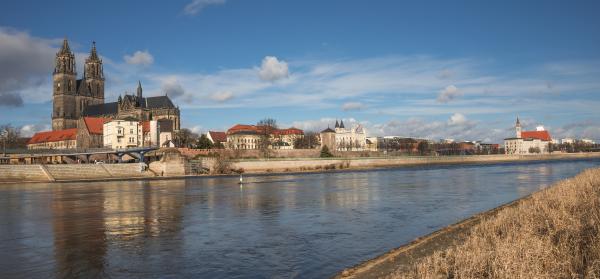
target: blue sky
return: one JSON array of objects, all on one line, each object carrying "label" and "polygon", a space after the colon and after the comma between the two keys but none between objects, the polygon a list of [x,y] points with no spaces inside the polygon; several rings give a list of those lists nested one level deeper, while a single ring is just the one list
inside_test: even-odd
[{"label": "blue sky", "polygon": [[105,63],[107,101],[114,101],[119,94],[134,91],[139,78],[147,95],[169,94],[182,109],[182,125],[195,131],[223,130],[237,123],[253,123],[264,117],[275,117],[281,125],[320,131],[340,117],[348,123],[362,123],[371,135],[393,135],[495,141],[511,136],[515,117],[519,115],[529,130],[542,123],[557,138],[570,136],[600,139],[600,18],[595,15],[600,9],[600,1],[261,1],[236,0],[163,1],[4,1],[0,10],[0,121],[21,127],[24,134],[49,128],[51,107],[51,75],[54,55],[63,37],[67,36],[81,66],[93,40]]}]

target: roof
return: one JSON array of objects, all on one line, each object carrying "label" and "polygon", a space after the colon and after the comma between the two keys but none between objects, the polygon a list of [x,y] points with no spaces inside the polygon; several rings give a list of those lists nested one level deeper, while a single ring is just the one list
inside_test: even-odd
[{"label": "roof", "polygon": [[143,121],[142,124],[142,129],[143,133],[146,133],[150,131],[150,121]]},{"label": "roof", "polygon": [[335,133],[335,131],[328,127],[328,128],[320,132],[323,133]]},{"label": "roof", "polygon": [[92,117],[84,117],[84,122],[90,134],[102,135],[103,133],[103,124],[111,120],[110,118]]},{"label": "roof", "polygon": [[227,140],[227,136],[225,132],[209,131],[208,134],[210,135],[210,139],[214,142],[226,142]]},{"label": "roof", "polygon": [[[167,96],[159,96],[143,98],[139,101],[137,96],[133,95],[124,95],[123,100],[127,99],[131,102],[136,103],[142,108],[156,109],[163,108],[176,108],[171,99]],[[94,105],[90,105],[85,108],[82,114],[84,116],[93,116],[112,115],[116,115],[118,111],[118,102],[112,102],[108,103]]]},{"label": "roof", "polygon": [[112,115],[116,115],[118,111],[118,103],[116,102],[113,102],[109,103],[93,105],[86,106],[82,114],[84,116],[95,116]]},{"label": "roof", "polygon": [[247,125],[243,124],[237,124],[227,130],[226,134],[258,134],[256,133],[264,134],[266,131],[270,131],[269,134],[278,135],[293,135],[291,134],[299,135],[303,135],[304,131],[296,128],[281,129],[277,129],[266,126]]},{"label": "roof", "polygon": [[545,131],[523,131],[521,134],[521,138],[526,139],[539,139],[545,141],[551,141],[551,137],[548,131],[544,130]]},{"label": "roof", "polygon": [[28,144],[35,144],[49,142],[55,142],[67,140],[75,140],[77,133],[77,127],[72,129],[61,130],[53,131],[49,131],[39,132],[33,135],[33,137],[29,140]]},{"label": "roof", "polygon": [[292,127],[293,128],[284,129],[273,130],[273,134],[278,135],[302,135],[304,134],[303,130]]}]

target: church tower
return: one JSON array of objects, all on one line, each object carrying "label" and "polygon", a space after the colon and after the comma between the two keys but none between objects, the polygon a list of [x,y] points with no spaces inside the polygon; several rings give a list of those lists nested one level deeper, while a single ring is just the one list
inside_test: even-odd
[{"label": "church tower", "polygon": [[515,128],[516,130],[516,138],[521,138],[522,134],[522,126],[521,126],[519,118],[517,117]]},{"label": "church tower", "polygon": [[75,103],[76,87],[76,76],[75,57],[69,46],[67,39],[65,37],[62,47],[56,55],[55,62],[55,68],[53,74],[53,101],[52,124],[52,130],[59,130],[73,128],[77,128],[77,119]]},{"label": "church tower", "polygon": [[102,61],[99,57],[97,53],[96,46],[95,42],[93,42],[89,57],[85,61],[85,66],[83,79],[87,88],[87,93],[89,94],[90,100],[89,104],[104,104],[104,81],[103,66]]}]

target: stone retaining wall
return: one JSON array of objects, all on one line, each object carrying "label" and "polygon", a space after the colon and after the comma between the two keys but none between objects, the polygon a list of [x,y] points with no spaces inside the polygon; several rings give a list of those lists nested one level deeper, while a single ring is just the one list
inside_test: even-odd
[{"label": "stone retaining wall", "polygon": [[135,164],[72,164],[50,165],[44,165],[49,175],[44,172],[42,165],[0,165],[0,182],[38,181],[62,181],[81,180],[100,179],[123,178],[148,177],[155,176],[152,172],[146,171],[142,171],[143,164],[133,163]]}]

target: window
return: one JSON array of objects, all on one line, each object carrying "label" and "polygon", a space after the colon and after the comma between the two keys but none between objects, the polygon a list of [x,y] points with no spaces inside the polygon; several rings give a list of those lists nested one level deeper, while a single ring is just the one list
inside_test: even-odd
[{"label": "window", "polygon": [[132,129],[130,129],[130,134],[133,134],[134,132],[134,130]]}]

